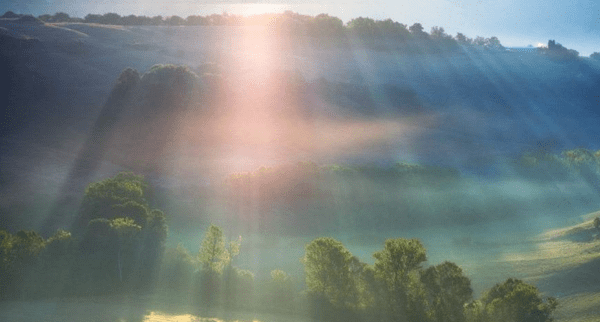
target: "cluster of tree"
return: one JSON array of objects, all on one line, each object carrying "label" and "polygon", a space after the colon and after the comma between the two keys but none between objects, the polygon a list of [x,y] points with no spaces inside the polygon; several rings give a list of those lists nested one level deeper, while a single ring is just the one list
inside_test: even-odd
[{"label": "cluster of tree", "polygon": [[45,240],[37,233],[33,231],[20,231],[13,235],[1,229],[0,234],[0,299],[15,298],[24,298],[36,295],[41,296],[52,296],[61,294],[63,288],[69,279],[69,270],[72,263],[73,241],[71,234],[63,230],[57,231],[55,235]]},{"label": "cluster of tree", "polygon": [[78,22],[132,26],[146,25],[155,26],[159,25],[172,26],[218,26],[265,25],[270,27],[274,32],[283,33],[287,36],[302,36],[307,35],[315,39],[320,39],[322,44],[345,44],[348,37],[358,37],[364,44],[372,46],[383,46],[382,42],[402,44],[407,41],[427,41],[431,45],[435,44],[436,51],[456,50],[462,47],[472,48],[479,47],[488,50],[504,50],[497,37],[486,38],[478,36],[474,40],[460,33],[453,37],[445,33],[444,28],[435,25],[428,34],[420,23],[415,23],[410,26],[389,19],[377,20],[371,18],[360,17],[352,19],[346,24],[339,18],[325,14],[310,16],[287,11],[281,14],[269,13],[250,16],[242,16],[225,13],[221,14],[213,14],[205,16],[193,15],[183,18],[175,15],[167,17],[157,16],[152,17],[131,15],[121,16],[115,13],[95,14],[89,14],[82,18],[71,17],[63,12],[40,15],[39,19],[45,22]]},{"label": "cluster of tree", "polygon": [[[302,162],[292,165],[286,165],[270,168],[263,167],[253,172],[233,175],[224,183],[230,215],[243,221],[250,220],[258,225],[262,233],[283,232],[294,234],[325,233],[337,229],[340,222],[340,206],[343,210],[344,220],[358,229],[378,229],[385,226],[389,228],[392,222],[402,226],[419,224],[431,217],[428,213],[435,209],[439,218],[463,219],[477,211],[464,205],[466,198],[458,187],[462,184],[459,172],[455,169],[421,165],[398,164],[390,167],[353,167],[338,165],[330,165],[322,166],[312,162]],[[421,198],[423,189],[436,194],[436,198]]]},{"label": "cluster of tree", "polygon": [[[236,173],[229,176],[227,182],[232,185],[241,185],[256,181],[258,185],[262,185],[275,181],[281,182],[290,180],[313,179],[332,177],[366,177],[374,179],[386,179],[394,181],[399,181],[421,185],[429,178],[435,178],[431,184],[438,184],[445,179],[449,181],[459,180],[460,176],[460,172],[453,168],[427,165],[406,163],[399,162],[389,167],[375,166],[352,166],[336,164],[320,165],[311,161],[302,161],[295,164],[272,167],[260,167],[256,172]],[[412,182],[411,179],[419,178],[420,182]]]},{"label": "cluster of tree", "polygon": [[565,150],[558,154],[550,153],[542,151],[524,153],[517,161],[514,168],[522,175],[529,178],[548,179],[556,180],[557,179],[568,179],[577,178],[585,180],[593,189],[600,189],[600,151],[594,151],[583,148],[575,148],[577,149]]},{"label": "cluster of tree", "polygon": [[206,232],[197,255],[193,256],[180,244],[175,248],[166,250],[161,270],[157,291],[174,298],[193,298],[200,308],[257,309],[274,312],[292,312],[297,308],[295,304],[298,295],[291,277],[282,270],[271,270],[271,278],[265,281],[256,281],[252,272],[234,266],[234,259],[239,254],[241,243],[241,238],[227,242],[222,229],[212,224]]},{"label": "cluster of tree", "polygon": [[561,60],[574,60],[579,58],[579,52],[573,49],[569,49],[556,42],[555,40],[549,40],[547,47],[543,47],[537,48],[541,53],[550,57],[554,59]]},{"label": "cluster of tree", "polygon": [[306,253],[302,260],[305,266],[307,292],[314,318],[330,321],[466,321],[472,322],[497,321],[513,322],[538,321],[552,321],[552,313],[558,305],[555,298],[542,298],[535,287],[517,279],[510,279],[496,285],[478,300],[472,300],[472,291],[469,280],[463,273],[462,269],[454,263],[447,262],[424,269],[421,264],[426,261],[426,250],[417,239],[389,239],[385,241],[384,249],[373,254],[376,263],[372,266],[361,262],[354,256],[337,240],[330,238],[317,238],[306,246]]},{"label": "cluster of tree", "polygon": [[[304,265],[306,292],[298,293],[291,277],[281,270],[272,270],[270,279],[256,283],[253,273],[234,266],[234,259],[240,253],[241,237],[228,242],[221,228],[211,225],[204,236],[197,256],[193,256],[181,245],[174,249],[163,249],[167,231],[164,213],[150,207],[151,190],[143,178],[129,173],[121,174],[87,186],[78,221],[73,226],[73,234],[61,229],[47,239],[32,231],[19,231],[15,235],[0,230],[0,298],[26,298],[150,291],[164,292],[174,299],[195,298],[198,305],[205,308],[254,309],[311,315],[315,318],[331,321],[376,321],[385,320],[408,321],[551,321],[551,315],[557,304],[553,298],[542,299],[537,288],[513,278],[496,285],[479,300],[473,301],[470,281],[456,264],[448,262],[426,268],[422,268],[427,252],[419,240],[387,239],[383,249],[373,254],[375,265],[367,265],[354,256],[338,241],[331,238],[317,238],[307,245],[302,261]],[[311,163],[302,163],[297,166],[301,171],[316,174],[324,170]],[[399,165],[400,171],[411,171],[415,166]]]},{"label": "cluster of tree", "polygon": [[145,291],[153,286],[162,256],[167,235],[167,227],[165,215],[159,210],[151,209],[146,198],[150,197],[149,187],[142,177],[127,173],[121,173],[114,177],[91,184],[87,187],[79,216],[73,227],[72,232],[61,230],[46,240],[34,231],[20,231],[14,235],[4,231],[0,232],[2,239],[0,249],[0,282],[4,287],[0,288],[0,297],[5,298],[66,295],[71,294],[103,294],[127,291]]}]

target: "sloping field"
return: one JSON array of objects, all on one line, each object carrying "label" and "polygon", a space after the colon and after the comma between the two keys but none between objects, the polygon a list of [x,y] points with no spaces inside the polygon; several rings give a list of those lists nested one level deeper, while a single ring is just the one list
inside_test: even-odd
[{"label": "sloping field", "polygon": [[584,222],[572,226],[545,232],[536,238],[537,242],[537,250],[527,253],[521,253],[506,255],[506,260],[521,278],[535,285],[546,295],[558,298],[559,306],[555,313],[556,321],[567,322],[577,322],[600,321],[600,239],[594,238],[597,233],[591,220],[600,214],[596,212],[583,216]]}]

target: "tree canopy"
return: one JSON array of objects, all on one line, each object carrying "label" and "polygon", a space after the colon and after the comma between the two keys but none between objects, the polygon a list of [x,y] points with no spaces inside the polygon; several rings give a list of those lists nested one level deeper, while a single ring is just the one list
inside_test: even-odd
[{"label": "tree canopy", "polygon": [[557,301],[554,297],[542,298],[537,288],[518,279],[510,278],[504,282],[497,284],[484,294],[480,301],[484,309],[483,314],[487,317],[488,321],[523,322],[548,322],[553,321],[552,317],[552,313],[558,305]]}]

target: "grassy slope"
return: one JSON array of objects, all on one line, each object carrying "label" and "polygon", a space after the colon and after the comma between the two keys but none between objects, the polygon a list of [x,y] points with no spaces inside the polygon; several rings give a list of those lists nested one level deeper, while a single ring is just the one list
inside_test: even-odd
[{"label": "grassy slope", "polygon": [[579,224],[546,232],[537,237],[537,250],[527,253],[513,254],[506,257],[506,262],[510,264],[524,280],[534,284],[546,295],[558,297],[560,304],[555,314],[556,320],[560,322],[591,321],[597,321],[600,317],[600,275],[597,270],[600,266],[600,240],[594,240],[593,236],[596,232],[593,226],[592,221],[600,212],[596,212],[582,216],[583,222]]}]

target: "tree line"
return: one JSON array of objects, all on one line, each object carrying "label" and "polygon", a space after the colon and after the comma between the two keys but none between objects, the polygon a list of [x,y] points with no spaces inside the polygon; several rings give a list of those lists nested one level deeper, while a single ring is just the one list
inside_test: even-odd
[{"label": "tree line", "polygon": [[[174,248],[165,248],[168,228],[165,214],[152,207],[153,192],[143,177],[128,173],[121,173],[114,177],[90,184],[86,189],[79,215],[71,231],[59,230],[47,240],[34,231],[20,231],[14,234],[0,230],[0,299],[18,299],[134,293],[157,293],[182,301],[191,299],[200,308],[216,308],[254,310],[306,315],[316,320],[331,321],[463,321],[468,322],[503,321],[552,321],[552,313],[558,305],[554,298],[542,298],[537,288],[517,279],[509,279],[494,286],[479,299],[474,300],[470,280],[456,263],[446,262],[435,266],[423,267],[427,259],[426,250],[418,239],[386,239],[382,250],[373,253],[375,263],[370,266],[351,254],[340,241],[327,237],[316,238],[307,245],[301,261],[305,271],[303,283],[281,270],[273,270],[266,281],[256,281],[253,273],[234,265],[242,244],[242,237],[228,241],[220,227],[211,225],[205,233],[197,254],[193,255],[181,244]],[[303,166],[313,169],[308,162]]]},{"label": "tree line", "polygon": [[[159,15],[150,17],[132,15],[122,16],[116,13],[88,14],[84,18],[72,17],[66,13],[60,12],[53,14],[43,14],[37,17],[41,21],[51,23],[67,22],[74,23],[93,23],[111,25],[138,26],[241,26],[256,25],[267,26],[276,32],[285,33],[287,37],[305,35],[315,38],[326,39],[330,41],[344,39],[348,36],[357,37],[369,43],[375,40],[383,40],[399,42],[414,41],[427,41],[434,42],[441,46],[456,49],[460,46],[477,47],[489,50],[505,50],[496,36],[487,38],[480,36],[472,39],[459,32],[454,37],[446,33],[443,27],[433,26],[428,34],[420,22],[410,26],[390,19],[378,20],[366,17],[355,18],[346,23],[337,17],[326,14],[321,14],[314,16],[298,14],[291,11],[287,11],[279,14],[273,13],[260,14],[249,16],[244,16],[226,13],[206,15],[191,15],[185,18],[176,15],[163,17]],[[11,12],[7,12],[4,16],[10,17],[18,16]]]},{"label": "tree line", "polygon": [[[191,15],[185,18],[176,15],[170,16],[143,16],[132,15],[122,16],[116,13],[88,14],[83,18],[73,17],[63,12],[58,12],[54,14],[43,14],[36,17],[41,21],[51,23],[67,22],[72,23],[93,23],[109,25],[138,26],[242,26],[255,25],[268,26],[275,31],[291,36],[307,35],[314,38],[333,40],[339,40],[351,36],[361,38],[365,45],[377,46],[377,42],[383,40],[403,43],[407,41],[427,41],[436,43],[440,47],[449,50],[456,50],[460,48],[480,48],[485,50],[500,51],[506,50],[497,37],[493,36],[488,38],[480,36],[473,38],[468,37],[459,31],[454,37],[446,33],[443,27],[433,26],[428,34],[420,22],[410,26],[390,19],[378,20],[366,17],[354,18],[345,23],[337,17],[326,14],[320,14],[315,16],[305,15],[289,11],[282,13],[267,13],[248,16],[244,16],[226,13],[206,15]],[[554,40],[549,40],[547,45],[537,49],[538,53],[560,60],[573,60],[578,58],[579,54],[576,50],[565,48]],[[1,18],[30,17],[26,15],[21,15],[8,11]],[[600,60],[600,53],[594,52],[589,57],[595,60]]]},{"label": "tree line", "polygon": [[307,295],[316,318],[329,321],[467,321],[471,322],[498,321],[552,321],[552,313],[559,303],[553,298],[542,298],[537,288],[517,279],[509,278],[505,282],[496,284],[479,299],[473,301],[470,281],[457,264],[447,261],[441,264],[425,268],[421,266],[427,259],[425,249],[418,239],[386,239],[383,249],[372,254],[375,260],[374,265],[367,265],[354,256],[338,241],[332,238],[317,238],[307,245],[303,259],[306,275]]}]

